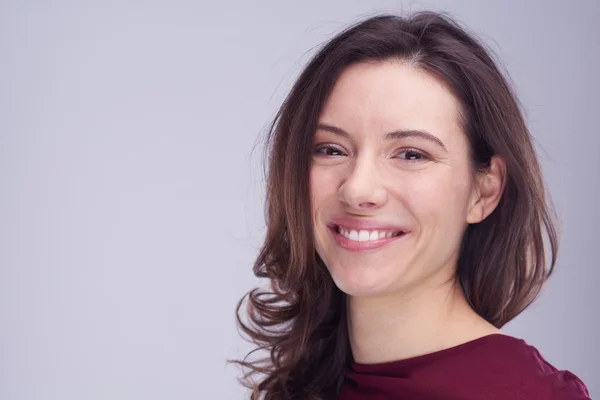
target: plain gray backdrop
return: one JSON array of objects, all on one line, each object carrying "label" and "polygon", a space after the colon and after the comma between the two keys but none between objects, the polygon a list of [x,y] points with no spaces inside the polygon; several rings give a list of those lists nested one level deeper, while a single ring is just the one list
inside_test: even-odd
[{"label": "plain gray backdrop", "polygon": [[599,234],[600,138],[599,129],[600,1],[561,1],[357,1],[342,0],[264,1],[12,1],[0,2],[0,378],[1,400],[57,399],[243,399],[246,392],[237,382],[238,370],[225,364],[227,358],[242,357],[250,348],[237,333],[233,311],[240,296],[258,283],[250,270],[264,234],[261,137],[288,89],[317,46],[351,23],[377,12],[401,12],[429,9],[447,11],[468,26],[496,52],[515,85],[540,152],[546,179],[562,223],[562,243],[557,270],[538,301],[504,329],[534,345],[556,367],[573,371],[587,384],[593,397],[600,396]]}]

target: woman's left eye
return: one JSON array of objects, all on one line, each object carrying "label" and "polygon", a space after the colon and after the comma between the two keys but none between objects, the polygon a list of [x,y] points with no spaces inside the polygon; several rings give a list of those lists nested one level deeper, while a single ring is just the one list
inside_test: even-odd
[{"label": "woman's left eye", "polygon": [[398,153],[396,157],[408,161],[413,161],[428,160],[429,158],[427,155],[417,150],[413,149],[407,149]]}]

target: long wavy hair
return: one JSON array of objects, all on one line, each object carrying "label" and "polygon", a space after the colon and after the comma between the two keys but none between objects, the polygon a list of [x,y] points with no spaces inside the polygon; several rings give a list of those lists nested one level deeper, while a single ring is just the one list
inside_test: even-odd
[{"label": "long wavy hair", "polygon": [[[473,309],[493,325],[500,328],[528,307],[538,296],[542,285],[554,268],[558,243],[552,208],[545,190],[536,152],[519,103],[512,89],[483,44],[450,17],[432,12],[419,12],[407,17],[380,15],[366,19],[348,28],[323,45],[302,72],[276,115],[267,136],[268,165],[266,207],[267,232],[265,241],[254,265],[255,276],[269,279],[270,289],[254,289],[241,299],[237,308],[237,318],[240,329],[257,347],[243,360],[234,361],[246,371],[241,381],[252,390],[251,399],[279,400],[296,399],[334,399],[338,396],[351,355],[346,322],[345,296],[335,285],[327,269],[315,250],[309,188],[309,175],[313,137],[321,110],[339,75],[349,65],[366,61],[403,60],[445,82],[461,104],[460,122],[469,141],[473,171],[486,171],[493,155],[499,155],[506,163],[507,173],[505,189],[497,208],[482,222],[469,225],[464,233],[456,273],[456,278]],[[257,351],[266,351],[265,358],[249,359]]]}]

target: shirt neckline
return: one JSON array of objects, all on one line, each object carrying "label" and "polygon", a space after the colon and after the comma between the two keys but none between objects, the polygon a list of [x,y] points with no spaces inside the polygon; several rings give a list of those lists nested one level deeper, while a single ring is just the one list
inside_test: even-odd
[{"label": "shirt neckline", "polygon": [[512,336],[500,333],[494,333],[478,338],[444,349],[418,356],[412,357],[406,359],[369,364],[352,361],[350,366],[352,371],[360,373],[374,373],[411,367],[431,361],[435,359],[447,358],[458,353],[480,347],[495,341],[504,341],[509,343],[522,344],[523,340]]}]

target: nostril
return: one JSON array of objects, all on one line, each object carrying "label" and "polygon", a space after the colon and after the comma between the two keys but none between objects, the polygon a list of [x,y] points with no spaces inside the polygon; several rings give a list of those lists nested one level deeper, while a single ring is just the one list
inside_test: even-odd
[{"label": "nostril", "polygon": [[376,207],[376,204],[372,202],[361,202],[360,204],[359,202],[359,207],[364,208],[371,208]]}]

